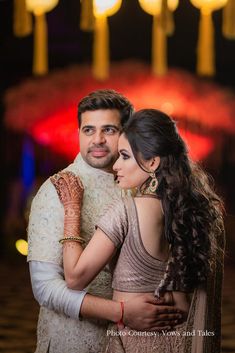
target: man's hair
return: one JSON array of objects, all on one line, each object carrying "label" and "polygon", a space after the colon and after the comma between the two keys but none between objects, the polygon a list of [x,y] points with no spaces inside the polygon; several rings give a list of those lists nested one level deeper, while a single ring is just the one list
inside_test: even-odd
[{"label": "man's hair", "polygon": [[114,90],[108,89],[104,89],[98,90],[92,92],[81,100],[78,106],[78,116],[79,126],[81,126],[82,114],[87,111],[93,111],[101,109],[107,110],[108,109],[115,109],[119,111],[121,119],[121,125],[124,126],[124,125],[132,114],[134,110],[133,106],[127,98]]}]

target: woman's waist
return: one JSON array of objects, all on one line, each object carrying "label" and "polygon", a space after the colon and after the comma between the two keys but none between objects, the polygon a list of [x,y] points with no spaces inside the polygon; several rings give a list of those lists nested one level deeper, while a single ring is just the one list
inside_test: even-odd
[{"label": "woman's waist", "polygon": [[[113,290],[113,300],[120,301],[124,301],[124,302],[137,297],[143,295],[143,292],[130,292],[125,291]],[[154,297],[154,291],[150,291],[152,292],[144,292],[144,293],[148,294],[152,294]]]},{"label": "woman's waist", "polygon": [[154,292],[160,283],[161,278],[157,278],[154,280],[151,279],[149,280],[138,278],[126,278],[128,279],[122,278],[123,279],[113,277],[112,284],[112,289],[118,292],[140,293],[154,293]]}]

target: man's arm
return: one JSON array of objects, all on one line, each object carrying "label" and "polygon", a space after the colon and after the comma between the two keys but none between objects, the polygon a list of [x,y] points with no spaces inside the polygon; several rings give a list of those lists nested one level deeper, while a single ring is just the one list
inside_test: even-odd
[{"label": "man's arm", "polygon": [[35,261],[30,261],[29,264],[31,281],[33,293],[35,298],[41,306],[44,306],[51,310],[62,313],[72,318],[77,319],[79,318],[80,307],[83,299],[87,291],[78,291],[70,290],[67,286],[64,280],[63,275],[63,270],[60,266],[51,263]]},{"label": "man's arm", "polygon": [[[33,292],[35,298],[39,304],[57,312],[60,312],[74,319],[78,319],[80,314],[85,318],[95,318],[118,322],[121,317],[121,310],[120,303],[115,301],[105,299],[88,294],[84,291],[77,291],[68,289],[63,278],[63,270],[60,266],[44,262],[31,261],[29,264]],[[144,294],[135,299],[125,303],[124,310],[124,323],[134,329],[141,330],[156,330],[169,329],[176,324],[181,316],[175,308],[171,306],[162,306],[158,305],[154,296]]]},{"label": "man's arm", "polygon": [[[137,330],[154,330],[158,331],[171,328],[182,321],[182,315],[180,311],[173,306],[165,305],[164,304],[160,305],[154,295],[148,294],[144,294],[124,303],[124,315],[123,320],[125,325]],[[114,322],[118,322],[120,319],[122,314],[121,309],[120,302],[114,301],[92,296],[88,294],[86,294],[82,303],[80,313],[83,318],[94,318],[105,319]]]},{"label": "man's arm", "polygon": [[61,265],[62,261],[62,252],[61,245],[57,242],[63,235],[63,222],[64,212],[56,191],[49,179],[41,187],[34,199],[32,203],[28,228],[28,239],[29,247],[28,258],[33,292],[35,297],[39,304],[57,312],[60,312],[77,320],[79,316],[80,306],[85,294],[85,291],[73,291],[67,288],[64,278],[63,269]]}]

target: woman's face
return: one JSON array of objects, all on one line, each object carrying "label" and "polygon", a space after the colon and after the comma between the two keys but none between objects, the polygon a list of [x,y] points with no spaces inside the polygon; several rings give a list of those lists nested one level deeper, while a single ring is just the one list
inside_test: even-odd
[{"label": "woman's face", "polygon": [[[132,188],[139,187],[149,178],[149,174],[142,169],[141,169],[136,160],[133,154],[129,143],[124,134],[122,134],[119,139],[118,143],[118,147],[119,157],[115,163],[113,167],[114,170],[117,174],[117,179],[118,183],[121,188],[128,189]],[[150,171],[149,166],[150,162],[145,162],[147,163],[143,163],[143,168]]]}]

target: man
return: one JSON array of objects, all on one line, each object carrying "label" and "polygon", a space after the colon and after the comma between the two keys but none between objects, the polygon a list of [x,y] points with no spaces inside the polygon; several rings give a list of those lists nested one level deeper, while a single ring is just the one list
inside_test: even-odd
[{"label": "man", "polygon": [[[85,291],[75,291],[68,289],[63,277],[62,256],[62,247],[59,242],[63,235],[64,212],[56,191],[49,178],[42,186],[33,201],[29,221],[29,251],[28,258],[34,295],[41,306],[39,315],[37,348],[36,353],[98,353],[102,351],[103,340],[106,333],[107,320],[115,322],[119,321],[121,314],[120,303],[110,300],[111,294],[111,277],[109,272],[106,268],[99,274]],[[117,145],[120,131],[122,126],[132,113],[133,108],[129,101],[123,96],[112,90],[99,90],[90,94],[80,102],[78,112],[80,131],[79,130],[80,153],[72,164],[66,168],[80,177],[85,188],[81,220],[81,233],[88,242],[94,232],[94,226],[101,215],[106,205],[121,197],[121,190],[116,186],[112,172],[112,166],[117,158]],[[156,306],[156,301],[151,295],[143,295],[133,301],[125,303],[124,323],[135,329],[164,328],[174,323],[180,315],[173,307]]]}]

